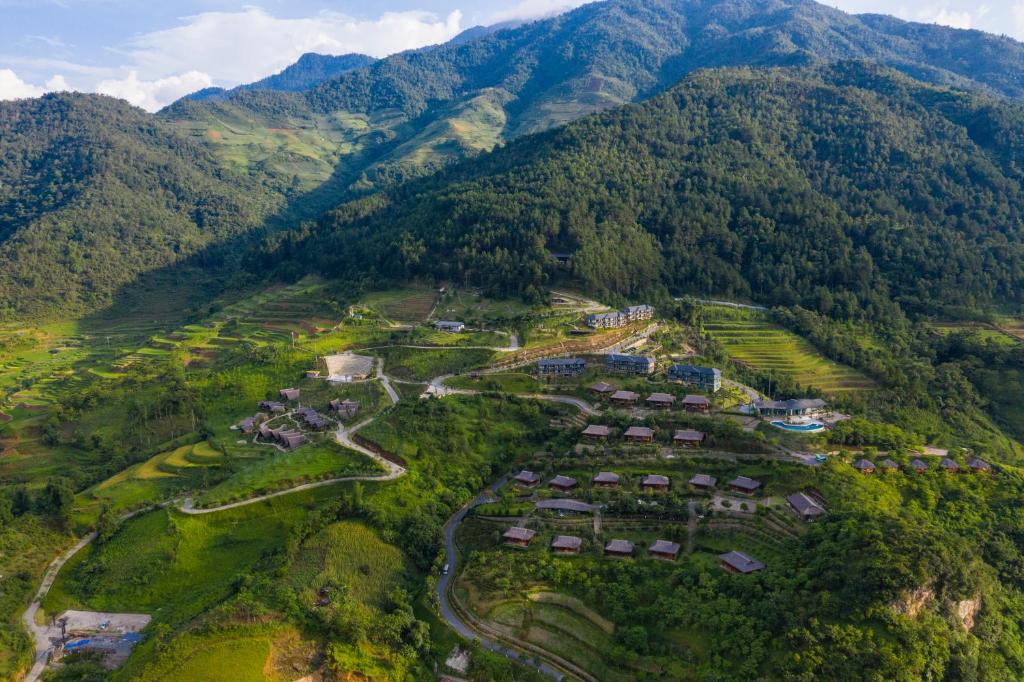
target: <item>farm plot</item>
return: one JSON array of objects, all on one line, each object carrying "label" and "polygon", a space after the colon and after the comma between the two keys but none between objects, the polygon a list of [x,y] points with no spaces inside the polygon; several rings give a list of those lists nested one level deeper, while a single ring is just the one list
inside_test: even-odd
[{"label": "farm plot", "polygon": [[438,300],[439,296],[436,290],[428,288],[412,288],[399,290],[378,292],[367,295],[360,304],[377,311],[382,317],[399,322],[423,322],[428,319]]},{"label": "farm plot", "polygon": [[835,394],[876,388],[874,382],[853,368],[832,361],[825,357],[806,340],[769,321],[764,314],[751,311],[741,311],[711,308],[709,312],[709,321],[704,325],[707,332],[722,344],[731,357],[756,369],[773,371],[789,377],[803,385],[815,387],[827,393]]}]

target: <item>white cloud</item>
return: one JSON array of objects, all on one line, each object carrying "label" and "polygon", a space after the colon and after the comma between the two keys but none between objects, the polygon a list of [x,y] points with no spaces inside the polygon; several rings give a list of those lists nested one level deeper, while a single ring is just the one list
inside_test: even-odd
[{"label": "white cloud", "polygon": [[137,71],[131,70],[125,78],[105,80],[98,83],[94,91],[123,99],[134,105],[151,111],[155,111],[187,94],[212,85],[214,81],[208,74],[194,70],[178,75],[152,80],[139,79]]},{"label": "white cloud", "polygon": [[485,24],[492,24],[521,19],[537,19],[557,15],[595,0],[521,0],[512,6],[497,12],[487,17]]},{"label": "white cloud", "polygon": [[216,74],[218,84],[233,85],[256,80],[288,66],[304,53],[311,51],[332,54],[358,52],[380,57],[401,51],[447,41],[459,32],[462,16],[457,9],[444,19],[422,11],[388,12],[373,20],[360,20],[336,12],[324,12],[311,17],[294,19],[277,18],[255,6],[239,12],[208,12],[188,17],[183,25],[142,35],[130,41],[124,49],[134,68],[144,79],[164,78],[172,74],[193,71]]},{"label": "white cloud", "polygon": [[975,24],[972,12],[966,10],[958,11],[949,9],[946,5],[941,7],[924,9],[918,12],[916,20],[927,23],[933,23],[961,29],[971,29]]},{"label": "white cloud", "polygon": [[41,96],[45,91],[45,89],[27,83],[19,78],[15,72],[9,69],[0,69],[0,100],[7,100],[29,98]]},{"label": "white cloud", "polygon": [[1024,2],[1018,2],[1011,8],[1011,16],[1014,27],[1014,34],[1024,39]]}]

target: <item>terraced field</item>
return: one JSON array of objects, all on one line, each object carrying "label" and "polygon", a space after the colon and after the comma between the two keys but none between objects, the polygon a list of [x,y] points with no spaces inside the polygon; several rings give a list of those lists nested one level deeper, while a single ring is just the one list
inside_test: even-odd
[{"label": "terraced field", "polygon": [[361,304],[376,311],[384,318],[398,322],[423,322],[428,319],[438,300],[438,292],[432,288],[412,288],[406,289],[372,293],[365,297]]},{"label": "terraced field", "polygon": [[856,370],[828,359],[804,339],[773,323],[762,312],[710,307],[709,319],[704,325],[707,332],[722,344],[731,357],[756,369],[767,370],[790,377],[802,385],[815,387],[828,394],[840,394],[853,391],[870,390],[876,387],[873,381]]}]

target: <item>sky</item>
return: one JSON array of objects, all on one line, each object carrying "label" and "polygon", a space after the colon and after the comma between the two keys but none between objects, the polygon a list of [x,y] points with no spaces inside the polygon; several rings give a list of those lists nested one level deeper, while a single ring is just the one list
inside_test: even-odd
[{"label": "sky", "polygon": [[[410,49],[445,42],[466,28],[509,20],[540,18],[584,4],[582,0],[202,0],[0,0],[0,100],[38,96],[52,90],[72,90],[110,94],[153,112],[190,92],[212,85],[230,87],[276,73],[307,52],[338,54],[357,52],[379,57]],[[887,13],[909,20],[979,29],[1024,40],[1024,0],[823,0],[845,11]]]}]

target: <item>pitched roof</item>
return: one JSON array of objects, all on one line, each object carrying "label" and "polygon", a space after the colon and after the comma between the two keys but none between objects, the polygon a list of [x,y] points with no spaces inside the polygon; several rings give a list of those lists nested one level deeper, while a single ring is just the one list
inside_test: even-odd
[{"label": "pitched roof", "polygon": [[630,426],[625,433],[625,437],[632,437],[649,438],[653,437],[655,433],[652,428],[644,426]]},{"label": "pitched roof", "polygon": [[764,569],[765,565],[759,561],[742,552],[736,551],[732,551],[718,556],[719,560],[741,573],[749,573]]},{"label": "pitched roof", "polygon": [[646,398],[646,402],[665,403],[674,403],[676,399],[673,395],[667,393],[655,392]]},{"label": "pitched roof", "polygon": [[527,470],[523,470],[514,476],[514,480],[518,482],[529,483],[536,483],[540,481],[540,476],[533,472]]},{"label": "pitched roof", "polygon": [[857,460],[853,465],[854,468],[863,471],[872,471],[876,468],[874,464],[868,460],[862,458]]},{"label": "pitched roof", "polygon": [[624,554],[628,553],[631,554],[634,550],[634,545],[631,541],[620,539],[612,539],[605,545],[605,551],[608,552]]},{"label": "pitched roof", "polygon": [[667,554],[675,555],[679,553],[681,549],[681,545],[678,543],[659,539],[647,548],[650,553]]},{"label": "pitched roof", "polygon": [[686,430],[683,429],[675,431],[674,440],[689,441],[703,441],[705,437],[706,433],[696,430]]},{"label": "pitched roof", "polygon": [[881,468],[893,469],[897,470],[900,469],[900,465],[892,459],[886,458],[880,464]]},{"label": "pitched roof", "polygon": [[922,471],[928,469],[928,464],[920,459],[915,459],[910,462],[909,466],[917,470]]},{"label": "pitched roof", "polygon": [[583,513],[590,513],[600,508],[600,505],[595,505],[572,499],[549,499],[538,501],[535,505],[536,509],[541,509],[563,511],[569,511]]},{"label": "pitched roof", "polygon": [[553,549],[572,550],[577,550],[581,548],[582,544],[582,539],[576,536],[558,535],[552,541],[551,546]]},{"label": "pitched roof", "polygon": [[582,432],[582,436],[602,437],[606,437],[610,434],[611,430],[607,425],[588,425]]},{"label": "pitched roof", "polygon": [[577,480],[567,476],[561,475],[557,475],[549,481],[549,485],[555,487],[572,487],[577,485]]},{"label": "pitched roof", "polygon": [[718,482],[716,477],[705,474],[698,473],[691,478],[689,482],[691,485],[707,487],[713,487]]},{"label": "pitched roof", "polygon": [[762,486],[760,482],[745,476],[739,476],[729,482],[729,485],[746,490],[755,490]]},{"label": "pitched roof", "polygon": [[940,466],[945,469],[950,470],[959,470],[959,465],[955,461],[945,456],[940,462]]},{"label": "pitched roof", "polygon": [[825,513],[825,509],[804,492],[798,492],[786,497],[788,503],[799,513],[803,515],[820,515]]},{"label": "pitched roof", "polygon": [[617,483],[621,480],[618,474],[611,472],[600,472],[594,476],[592,480],[593,483]]},{"label": "pitched roof", "polygon": [[612,394],[611,399],[619,401],[634,401],[640,398],[638,394],[632,391],[624,390],[619,390]]},{"label": "pitched roof", "polygon": [[613,392],[617,389],[613,386],[605,382],[598,382],[591,385],[590,388],[593,391],[600,393],[608,393]]},{"label": "pitched roof", "polygon": [[987,471],[991,469],[991,466],[985,461],[979,458],[971,457],[967,463],[970,468],[976,470],[982,470]]},{"label": "pitched roof", "polygon": [[664,475],[654,474],[643,476],[641,483],[642,486],[668,486],[670,483],[670,479]]},{"label": "pitched roof", "polygon": [[535,535],[537,531],[521,527],[512,527],[503,534],[503,538],[507,540],[522,541],[529,542]]},{"label": "pitched roof", "polygon": [[682,403],[684,405],[710,405],[710,401],[707,397],[699,395],[687,395],[683,398]]}]

